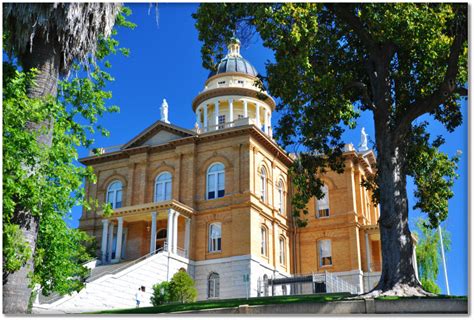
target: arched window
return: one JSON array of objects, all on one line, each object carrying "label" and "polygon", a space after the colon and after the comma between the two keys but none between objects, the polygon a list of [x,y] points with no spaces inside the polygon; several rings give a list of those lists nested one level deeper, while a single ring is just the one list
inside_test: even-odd
[{"label": "arched window", "polygon": [[261,229],[261,253],[263,256],[267,256],[267,231],[266,227],[262,226]]},{"label": "arched window", "polygon": [[280,179],[277,186],[278,194],[278,206],[280,214],[283,214],[285,210],[284,211],[285,206],[284,191],[284,185],[282,180]]},{"label": "arched window", "polygon": [[327,185],[323,185],[321,189],[325,196],[321,199],[317,199],[316,203],[317,209],[316,207],[317,216],[318,218],[322,218],[329,217],[330,213],[329,206],[329,198],[328,189]]},{"label": "arched window", "polygon": [[216,252],[221,251],[221,240],[222,238],[221,223],[214,223],[209,226],[209,252]]},{"label": "arched window", "polygon": [[286,261],[285,248],[286,248],[285,239],[282,237],[280,237],[279,242],[279,250],[280,248],[279,255],[279,260],[281,265],[286,265]]},{"label": "arched window", "polygon": [[172,186],[172,175],[168,172],[164,172],[157,176],[155,180],[155,202],[159,202],[169,200],[171,200]]},{"label": "arched window", "polygon": [[319,256],[320,266],[331,266],[332,264],[331,240],[325,239],[327,240],[322,240],[318,241],[319,252]]},{"label": "arched window", "polygon": [[219,296],[220,278],[218,273],[213,272],[209,275],[208,280],[208,298],[210,299],[214,298],[218,298]]},{"label": "arched window", "polygon": [[114,209],[121,208],[122,206],[122,184],[120,181],[116,180],[117,181],[114,181],[108,186],[107,191],[107,197],[106,202],[111,204],[112,208]]},{"label": "arched window", "polygon": [[220,198],[224,196],[225,192],[225,166],[221,163],[215,163],[210,166],[207,172],[207,199],[211,199]]},{"label": "arched window", "polygon": [[269,289],[268,276],[265,274],[263,277],[264,294],[264,296],[269,296]]},{"label": "arched window", "polygon": [[267,181],[267,175],[265,167],[262,166],[260,171],[261,189],[261,200],[265,202],[266,202],[266,194],[267,184],[266,179]]}]

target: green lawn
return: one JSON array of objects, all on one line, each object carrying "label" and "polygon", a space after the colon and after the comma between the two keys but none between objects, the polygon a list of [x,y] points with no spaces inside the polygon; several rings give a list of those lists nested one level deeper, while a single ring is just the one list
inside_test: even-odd
[{"label": "green lawn", "polygon": [[342,300],[351,296],[349,293],[340,293],[328,294],[323,294],[302,295],[294,296],[285,296],[265,297],[251,298],[247,299],[243,298],[237,299],[215,300],[211,301],[201,301],[193,303],[181,304],[171,304],[154,307],[148,307],[129,309],[118,309],[99,312],[101,314],[150,314],[176,312],[180,311],[197,310],[217,308],[237,307],[244,304],[253,305],[276,304],[304,302],[325,302]]}]

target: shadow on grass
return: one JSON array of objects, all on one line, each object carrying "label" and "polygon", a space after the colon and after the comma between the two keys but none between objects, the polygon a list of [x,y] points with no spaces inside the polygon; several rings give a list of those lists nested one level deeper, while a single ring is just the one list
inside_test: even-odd
[{"label": "shadow on grass", "polygon": [[262,297],[245,299],[245,298],[236,299],[210,300],[191,303],[179,304],[169,304],[152,307],[147,307],[131,309],[117,309],[98,312],[100,314],[153,314],[162,313],[177,312],[208,309],[237,307],[244,304],[253,305],[279,304],[305,302],[320,302],[339,301],[350,297],[354,297],[356,296],[349,293],[336,293],[332,294],[316,294],[310,295],[288,296]]}]

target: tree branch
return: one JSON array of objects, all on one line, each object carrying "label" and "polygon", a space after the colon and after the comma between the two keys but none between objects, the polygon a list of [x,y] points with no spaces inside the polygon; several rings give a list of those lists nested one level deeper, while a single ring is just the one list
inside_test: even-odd
[{"label": "tree branch", "polygon": [[354,87],[360,90],[361,94],[360,96],[363,103],[366,107],[366,108],[371,110],[374,111],[376,110],[376,107],[369,95],[368,93],[368,89],[366,84],[362,82],[355,81],[348,84],[347,89]]},{"label": "tree branch", "polygon": [[458,64],[463,44],[466,38],[465,34],[462,32],[457,33],[451,46],[447,65],[448,65],[443,81],[439,86],[431,95],[417,100],[410,104],[407,109],[398,125],[397,129],[400,133],[404,133],[409,127],[413,120],[426,113],[432,112],[436,107],[445,102],[450,95],[454,93],[458,93],[462,95],[467,95],[467,90],[464,88],[456,87],[456,79],[459,68]]},{"label": "tree branch", "polygon": [[364,26],[362,22],[359,18],[355,16],[355,5],[346,3],[344,4],[326,4],[326,7],[332,12],[340,19],[349,25],[354,31],[362,42],[367,48],[372,56],[376,57],[379,55],[380,51],[376,43],[372,38],[370,34]]}]

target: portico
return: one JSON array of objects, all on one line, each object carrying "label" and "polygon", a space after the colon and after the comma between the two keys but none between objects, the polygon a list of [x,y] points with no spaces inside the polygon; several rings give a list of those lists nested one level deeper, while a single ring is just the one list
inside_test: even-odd
[{"label": "portico", "polygon": [[[189,259],[189,253],[191,234],[191,226],[193,210],[185,205],[175,200],[125,207],[114,210],[114,214],[110,217],[102,219],[101,260],[103,264],[110,263],[116,263],[122,260],[134,259],[147,254],[151,255],[163,251],[184,257]],[[136,250],[127,251],[128,243]]]}]

